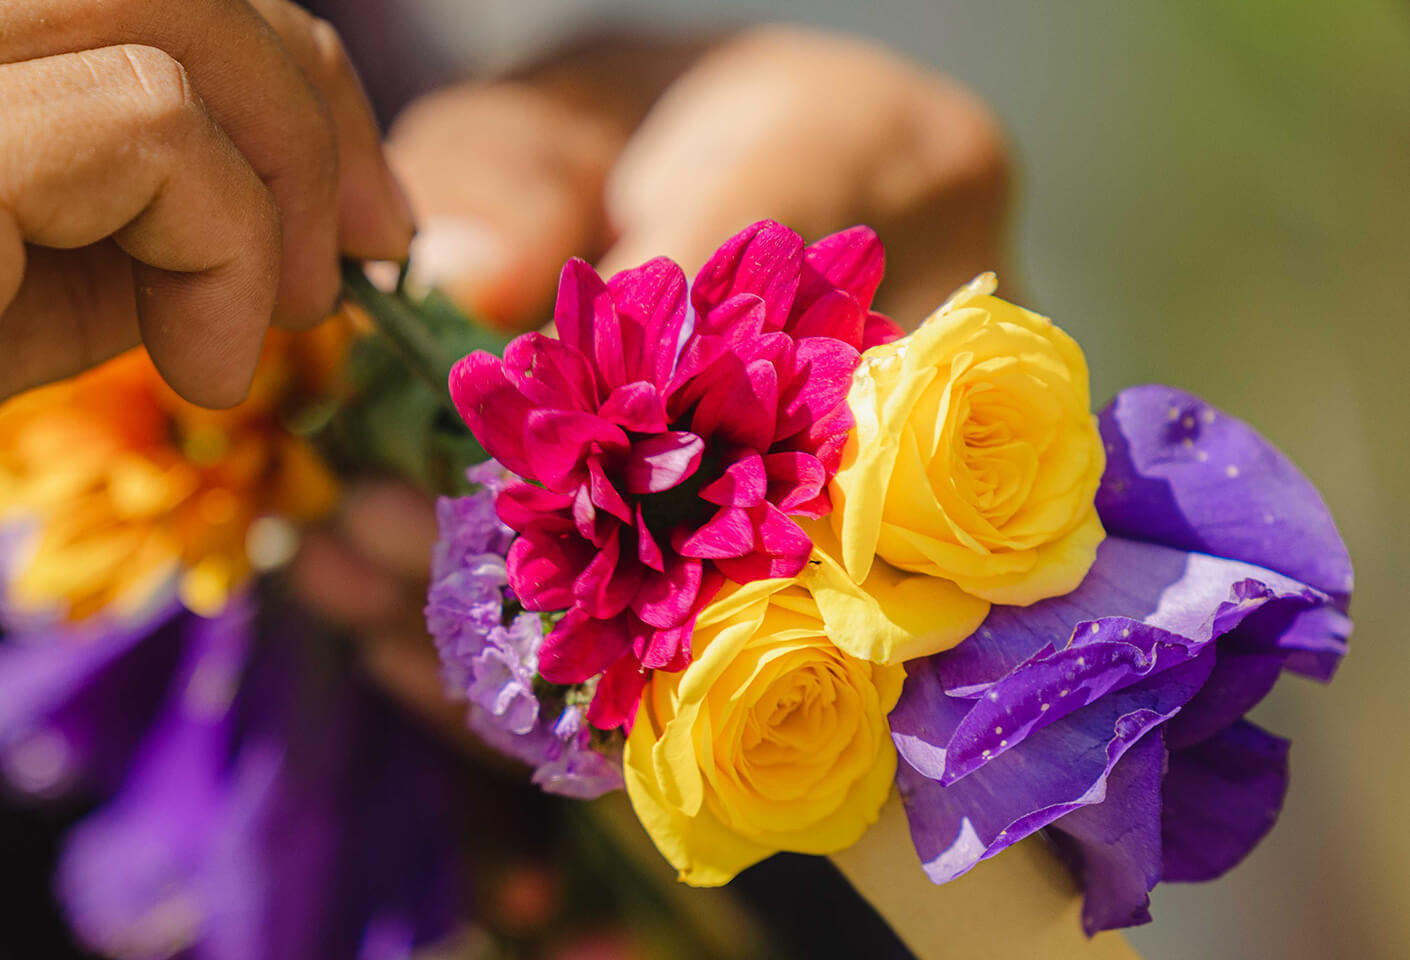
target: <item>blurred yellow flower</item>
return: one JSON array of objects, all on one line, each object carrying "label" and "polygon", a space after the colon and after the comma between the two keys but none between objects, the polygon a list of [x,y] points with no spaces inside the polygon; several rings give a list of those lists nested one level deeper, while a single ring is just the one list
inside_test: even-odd
[{"label": "blurred yellow flower", "polygon": [[876,557],[901,570],[951,580],[966,592],[995,603],[1026,604],[1073,590],[1087,574],[1104,534],[1093,500],[1106,461],[1095,419],[1091,412],[1087,368],[1078,344],[1045,318],[992,296],[996,279],[987,273],[956,293],[912,335],[865,352],[847,398],[857,421],[831,489],[842,564],[853,582],[866,582]]},{"label": "blurred yellow flower", "polygon": [[654,672],[645,690],[636,722],[627,740],[624,762],[627,791],[636,813],[657,846],[685,882],[699,886],[723,884],[744,868],[780,850],[825,854],[851,846],[875,819],[891,788],[897,760],[886,717],[901,693],[903,667],[878,665],[849,655],[829,640],[817,603],[806,589],[787,579],[728,586],[700,615],[693,638],[694,660],[683,673]]},{"label": "blurred yellow flower", "polygon": [[252,570],[246,542],[254,521],[267,516],[302,522],[330,510],[336,497],[335,479],[308,443],[285,429],[284,419],[332,392],[347,341],[347,325],[333,320],[307,335],[270,333],[249,399],[231,410],[209,412],[184,402],[166,387],[143,351],[132,351],[74,379],[31,391],[0,405],[0,524],[18,544],[9,557],[2,597],[9,617],[80,620],[103,610],[122,616],[138,613],[174,589],[185,605],[199,614],[215,614]]}]

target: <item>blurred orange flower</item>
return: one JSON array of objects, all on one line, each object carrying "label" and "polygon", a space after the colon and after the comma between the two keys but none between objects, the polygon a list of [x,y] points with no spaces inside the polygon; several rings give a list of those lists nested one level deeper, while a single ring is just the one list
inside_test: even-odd
[{"label": "blurred orange flower", "polygon": [[203,410],[181,400],[162,381],[143,350],[132,351],[74,379],[29,392],[0,405],[0,526],[17,532],[18,553],[11,556],[2,600],[10,617],[79,620],[105,610],[121,617],[136,615],[174,592],[189,609],[201,615],[215,614],[254,568],[286,558],[293,545],[288,523],[312,521],[332,509],[338,493],[335,478],[299,429],[336,396],[351,325],[337,318],[306,334],[270,333],[248,400],[229,411]]}]

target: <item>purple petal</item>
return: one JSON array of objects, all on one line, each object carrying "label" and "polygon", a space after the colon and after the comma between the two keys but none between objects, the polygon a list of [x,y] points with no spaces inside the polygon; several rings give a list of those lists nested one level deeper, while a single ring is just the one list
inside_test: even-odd
[{"label": "purple petal", "polygon": [[1074,865],[1085,892],[1082,926],[1089,937],[1100,931],[1150,922],[1149,892],[1162,877],[1160,806],[1166,751],[1158,731],[1144,738],[1124,755],[1108,776],[1106,797],[1101,803],[1080,807],[1055,822],[1050,831],[1057,846]]},{"label": "purple petal", "polygon": [[1152,385],[1123,390],[1100,416],[1101,431],[1108,450],[1108,464],[1096,502],[1104,524],[1112,534],[1240,560],[1274,570],[1328,593],[1344,604],[1352,589],[1353,573],[1347,550],[1319,493],[1288,459],[1248,425],[1216,410],[1193,395],[1167,387]]},{"label": "purple petal", "polygon": [[625,465],[624,472],[627,491],[633,494],[657,493],[674,488],[687,478],[693,475],[699,466],[706,445],[700,437],[690,432],[674,431],[649,437],[633,443]]},{"label": "purple petal", "polygon": [[1175,881],[1203,881],[1218,877],[1241,861],[1268,832],[1279,814],[1287,787],[1289,743],[1243,720],[1201,743],[1171,752],[1164,787],[1163,834],[1165,879]]},{"label": "purple petal", "polygon": [[1173,715],[1206,679],[1213,660],[1206,656],[1111,694],[1030,735],[1022,744],[998,756],[948,787],[924,776],[907,761],[898,766],[898,784],[910,821],[912,838],[928,875],[935,883],[944,883],[1078,807],[1101,802],[1106,796],[1108,778],[1117,761],[1134,744]]}]

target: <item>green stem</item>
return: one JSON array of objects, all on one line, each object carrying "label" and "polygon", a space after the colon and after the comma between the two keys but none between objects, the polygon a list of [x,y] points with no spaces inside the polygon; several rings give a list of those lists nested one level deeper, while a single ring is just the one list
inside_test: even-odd
[{"label": "green stem", "polygon": [[383,293],[368,280],[360,263],[345,260],[343,267],[343,295],[364,309],[382,334],[394,345],[412,371],[431,386],[435,394],[449,404],[447,385],[450,370],[457,359],[436,338],[417,314],[414,308],[399,296]]}]

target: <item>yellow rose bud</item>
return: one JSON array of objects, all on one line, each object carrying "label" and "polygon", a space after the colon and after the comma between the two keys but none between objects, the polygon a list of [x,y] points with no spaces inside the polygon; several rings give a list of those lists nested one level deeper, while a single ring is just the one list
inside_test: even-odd
[{"label": "yellow rose bud", "polygon": [[996,279],[987,273],[956,293],[910,337],[866,351],[847,398],[857,421],[831,489],[842,563],[854,583],[865,583],[876,557],[903,570],[951,580],[968,593],[995,603],[1024,605],[1073,590],[1084,579],[1104,534],[1093,501],[1106,462],[1095,418],[1091,413],[1087,367],[1079,346],[1046,318],[992,296]]},{"label": "yellow rose bud", "polygon": [[642,824],[683,881],[700,886],[723,884],[746,867],[781,850],[825,854],[849,847],[875,819],[891,788],[897,760],[886,717],[901,693],[903,667],[879,665],[848,655],[829,640],[816,602],[805,589],[785,579],[729,587],[701,613],[693,636],[694,660],[682,673],[655,672],[645,690],[637,720],[627,742],[624,761],[627,792]]}]

